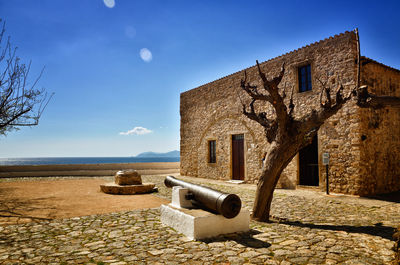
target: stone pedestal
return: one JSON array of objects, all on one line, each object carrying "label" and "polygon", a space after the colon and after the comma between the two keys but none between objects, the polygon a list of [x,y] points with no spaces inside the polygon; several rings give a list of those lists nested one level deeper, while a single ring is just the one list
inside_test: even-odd
[{"label": "stone pedestal", "polygon": [[118,185],[138,185],[142,184],[142,181],[141,176],[137,171],[133,170],[126,170],[124,171],[118,171],[115,175],[115,183]]},{"label": "stone pedestal", "polygon": [[217,215],[200,209],[187,209],[175,207],[171,205],[161,205],[161,222],[165,225],[170,226],[190,239],[194,240],[207,238],[229,233],[240,232],[245,232],[249,230],[250,217],[250,213],[247,209],[242,208],[240,213],[236,217],[229,219],[226,218],[221,215]]},{"label": "stone pedestal", "polygon": [[133,170],[123,170],[117,172],[115,176],[115,183],[108,183],[100,185],[101,191],[108,194],[112,194],[127,195],[147,193],[157,191],[157,188],[155,188],[155,184],[151,183],[142,183],[141,175],[137,171]]}]

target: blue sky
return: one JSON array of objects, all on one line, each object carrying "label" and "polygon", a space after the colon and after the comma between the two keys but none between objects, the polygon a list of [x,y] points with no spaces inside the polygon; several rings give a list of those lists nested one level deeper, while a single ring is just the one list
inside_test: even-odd
[{"label": "blue sky", "polygon": [[12,43],[18,47],[18,54],[25,63],[32,59],[31,81],[37,76],[44,65],[45,71],[38,85],[55,94],[37,126],[14,131],[0,138],[0,157],[102,156],[130,156],[146,151],[164,152],[179,149],[179,97],[180,93],[253,65],[256,59],[264,61],[305,45],[348,30],[360,28],[361,54],[400,70],[400,21],[399,17],[400,1],[240,1],[210,0],[198,1],[144,0],[140,1],[116,0],[0,0],[0,17],[6,21],[6,34],[11,36]]}]

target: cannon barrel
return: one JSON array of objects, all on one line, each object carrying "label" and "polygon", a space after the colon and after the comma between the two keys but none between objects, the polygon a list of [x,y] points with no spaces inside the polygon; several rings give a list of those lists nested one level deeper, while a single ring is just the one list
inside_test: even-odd
[{"label": "cannon barrel", "polygon": [[241,201],[239,197],[235,194],[231,194],[225,193],[206,187],[199,185],[194,184],[181,180],[175,178],[171,176],[167,176],[164,181],[164,183],[167,187],[180,186],[188,189],[193,196],[193,200],[197,202],[202,206],[220,214],[221,214],[226,218],[233,218],[238,215],[241,209]]}]

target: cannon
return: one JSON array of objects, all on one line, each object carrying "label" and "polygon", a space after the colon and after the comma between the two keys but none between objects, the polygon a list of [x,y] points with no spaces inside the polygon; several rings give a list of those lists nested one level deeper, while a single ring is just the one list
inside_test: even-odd
[{"label": "cannon", "polygon": [[164,184],[168,187],[179,186],[188,189],[191,200],[195,201],[199,206],[207,209],[219,214],[221,214],[226,218],[234,218],[240,213],[241,209],[241,201],[239,197],[235,194],[230,194],[199,185],[194,184],[181,180],[177,179],[172,176],[167,176],[164,181]]}]

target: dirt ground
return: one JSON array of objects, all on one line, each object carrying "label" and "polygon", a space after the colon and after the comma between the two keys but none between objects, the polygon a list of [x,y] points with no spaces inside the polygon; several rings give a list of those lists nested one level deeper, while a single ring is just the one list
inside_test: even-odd
[{"label": "dirt ground", "polygon": [[168,203],[168,201],[150,194],[132,195],[111,195],[100,192],[100,185],[110,181],[99,178],[91,178],[89,179],[47,180],[0,182],[0,225],[28,222],[35,220],[67,218],[72,217],[100,214],[138,209],[159,207],[162,204]]}]

